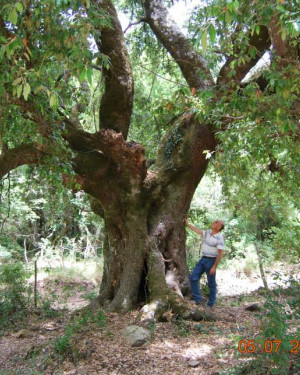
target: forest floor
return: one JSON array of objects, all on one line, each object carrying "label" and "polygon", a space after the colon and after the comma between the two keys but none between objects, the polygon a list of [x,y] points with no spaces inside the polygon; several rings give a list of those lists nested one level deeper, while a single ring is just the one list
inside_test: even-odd
[{"label": "forest floor", "polygon": [[[37,375],[41,374],[66,375],[150,375],[158,374],[169,375],[213,375],[228,374],[236,364],[250,364],[243,374],[259,374],[250,366],[263,366],[268,362],[284,360],[284,355],[280,356],[280,350],[259,364],[249,360],[263,358],[264,351],[256,347],[257,353],[239,353],[239,340],[258,340],[265,323],[259,313],[244,309],[255,302],[262,306],[267,297],[259,288],[262,282],[256,277],[249,277],[220,270],[218,275],[219,297],[213,313],[216,320],[196,322],[172,319],[165,323],[156,322],[150,329],[152,339],[148,345],[138,348],[130,347],[121,336],[120,331],[125,327],[136,323],[137,311],[133,311],[125,315],[102,313],[96,316],[88,314],[81,320],[74,315],[74,310],[83,307],[97,291],[96,283],[76,279],[46,278],[39,280],[38,289],[43,296],[52,296],[52,305],[32,314],[21,324],[16,324],[0,334],[0,375]],[[284,310],[289,308],[288,301],[294,298],[290,288],[285,288],[285,279],[272,281],[269,275],[270,283],[274,289],[273,297]],[[295,344],[295,353],[290,353],[286,375],[300,375],[300,369],[296,369],[296,362],[300,362],[300,345]],[[290,333],[296,332],[298,321],[290,322]],[[268,323],[276,321],[277,317],[268,317]],[[190,308],[195,309],[191,301],[188,301]],[[281,337],[272,337],[272,340],[285,339]],[[267,371],[261,368],[261,374],[267,374]],[[294,340],[300,340],[295,333]]]}]

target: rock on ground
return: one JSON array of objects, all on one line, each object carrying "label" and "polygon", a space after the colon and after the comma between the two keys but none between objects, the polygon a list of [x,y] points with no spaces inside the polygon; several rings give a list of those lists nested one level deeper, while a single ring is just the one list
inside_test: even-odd
[{"label": "rock on ground", "polygon": [[143,328],[135,325],[125,327],[122,331],[121,329],[121,334],[127,342],[128,343],[133,347],[139,347],[144,345],[148,343],[151,337],[150,332]]}]

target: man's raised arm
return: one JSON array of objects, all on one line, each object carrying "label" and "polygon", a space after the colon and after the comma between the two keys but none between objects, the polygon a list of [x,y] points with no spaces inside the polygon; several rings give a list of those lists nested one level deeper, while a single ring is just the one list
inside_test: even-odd
[{"label": "man's raised arm", "polygon": [[204,235],[204,231],[200,229],[197,227],[196,227],[189,223],[187,218],[186,217],[185,222],[186,226],[195,232],[199,234],[203,237]]}]

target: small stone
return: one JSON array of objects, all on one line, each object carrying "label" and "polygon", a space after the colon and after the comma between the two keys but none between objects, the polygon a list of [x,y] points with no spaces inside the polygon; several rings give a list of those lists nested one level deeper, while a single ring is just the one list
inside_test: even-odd
[{"label": "small stone", "polygon": [[203,321],[215,321],[216,319],[216,317],[211,312],[195,309],[190,312],[190,318],[194,321],[198,321],[196,322]]},{"label": "small stone", "polygon": [[194,368],[199,366],[200,362],[201,361],[195,360],[191,360],[188,362],[188,366],[191,367],[193,367]]},{"label": "small stone", "polygon": [[133,325],[125,327],[122,331],[121,329],[121,334],[128,343],[133,347],[139,347],[147,344],[150,340],[151,336],[149,331],[141,327],[134,325]]},{"label": "small stone", "polygon": [[259,304],[257,303],[253,303],[255,304],[250,305],[245,308],[245,310],[250,311],[261,311],[261,308]]},{"label": "small stone", "polygon": [[75,369],[73,369],[67,372],[65,372],[65,375],[72,375],[76,374],[77,370]]},{"label": "small stone", "polygon": [[53,331],[57,329],[57,327],[53,326],[55,325],[51,323],[47,323],[43,325],[43,328],[48,331]]}]

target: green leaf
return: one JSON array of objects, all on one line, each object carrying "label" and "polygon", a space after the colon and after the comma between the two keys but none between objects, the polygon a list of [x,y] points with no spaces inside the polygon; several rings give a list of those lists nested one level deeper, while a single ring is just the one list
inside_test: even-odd
[{"label": "green leaf", "polygon": [[36,89],[35,87],[34,93],[37,94],[41,91],[45,89],[46,88],[42,85],[38,86]]},{"label": "green leaf", "polygon": [[237,9],[238,9],[239,5],[239,1],[237,0],[235,0],[234,3],[234,8]]},{"label": "green leaf", "polygon": [[24,85],[19,85],[17,88],[17,92],[16,90],[17,94],[17,97],[20,98],[22,92],[23,86]]},{"label": "green leaf", "polygon": [[86,71],[87,70],[83,69],[80,74],[79,79],[80,82],[82,83],[84,80],[86,76]]},{"label": "green leaf", "polygon": [[19,77],[13,81],[12,85],[15,86],[19,84],[23,81],[23,78],[21,77]]},{"label": "green leaf", "polygon": [[230,2],[228,2],[227,5],[228,10],[231,12],[233,12],[233,8],[234,4]]},{"label": "green leaf", "polygon": [[58,104],[57,97],[54,93],[51,93],[50,96],[50,107],[52,108],[56,108]]},{"label": "green leaf", "polygon": [[24,55],[29,62],[31,60],[29,54],[25,52],[24,51]]},{"label": "green leaf", "polygon": [[3,48],[0,48],[0,61],[2,59],[6,51],[5,47],[1,47]]},{"label": "green leaf", "polygon": [[291,123],[290,125],[291,131],[292,129],[293,134],[296,134],[296,125],[293,123]]},{"label": "green leaf", "polygon": [[17,12],[15,8],[13,8],[10,12],[8,16],[8,21],[15,25],[16,25],[18,20],[18,16]]},{"label": "green leaf", "polygon": [[0,35],[0,42],[7,43],[8,42],[6,38],[4,36]]},{"label": "green leaf", "polygon": [[28,97],[31,91],[31,89],[30,85],[26,82],[23,89],[23,95],[25,100],[27,101],[28,99]]},{"label": "green leaf", "polygon": [[284,132],[288,132],[290,129],[290,128],[288,123],[287,122],[284,126]]},{"label": "green leaf", "polygon": [[225,16],[225,22],[227,23],[231,23],[232,19],[231,15],[229,11],[226,11]]},{"label": "green leaf", "polygon": [[9,44],[8,44],[5,49],[8,60],[9,58],[10,60],[14,51],[14,48],[12,44],[13,43]]},{"label": "green leaf", "polygon": [[202,48],[204,54],[207,48],[207,34],[206,30],[205,30],[202,35],[201,42],[201,44]]},{"label": "green leaf", "polygon": [[282,12],[286,12],[286,10],[284,6],[282,5],[278,5],[277,4],[276,9]]},{"label": "green leaf", "polygon": [[254,58],[256,55],[257,51],[255,47],[251,46],[250,46],[249,50],[249,54],[251,58]]},{"label": "green leaf", "polygon": [[93,71],[91,67],[89,67],[86,72],[86,77],[90,85],[92,85],[92,79]]},{"label": "green leaf", "polygon": [[211,42],[214,43],[216,40],[216,31],[215,27],[211,24],[209,28],[209,34]]},{"label": "green leaf", "polygon": [[16,8],[19,13],[23,11],[24,8],[22,3],[20,2],[18,2],[18,4],[17,2],[15,6]]},{"label": "green leaf", "polygon": [[109,56],[102,54],[102,64],[104,68],[108,70],[110,68],[110,64],[111,65]]}]

